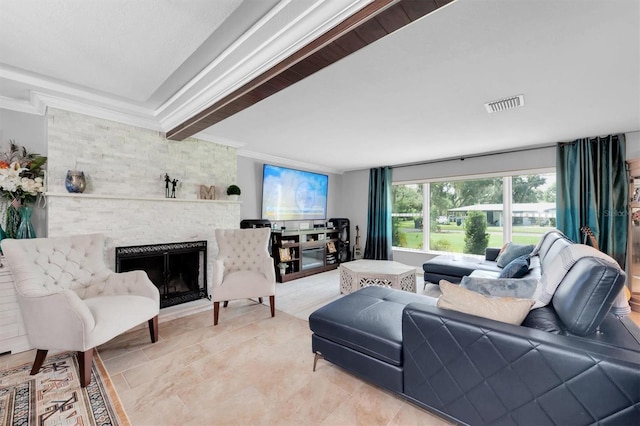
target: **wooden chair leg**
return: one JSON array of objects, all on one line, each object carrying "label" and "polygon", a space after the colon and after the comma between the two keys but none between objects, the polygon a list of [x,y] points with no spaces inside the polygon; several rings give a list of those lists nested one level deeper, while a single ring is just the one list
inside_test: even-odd
[{"label": "wooden chair leg", "polygon": [[229,302],[228,301],[224,301],[223,303],[223,307],[225,308],[227,307]]},{"label": "wooden chair leg", "polygon": [[152,343],[153,343],[157,342],[158,338],[158,316],[156,316],[149,320],[148,321],[150,335]]},{"label": "wooden chair leg", "polygon": [[91,371],[94,348],[91,348],[84,352],[80,351],[77,352],[79,367],[81,387],[86,387],[90,383],[91,379]]},{"label": "wooden chair leg", "polygon": [[49,350],[44,350],[38,349],[36,355],[30,374],[34,375],[38,373],[47,355],[48,351]]},{"label": "wooden chair leg", "polygon": [[275,295],[271,295],[273,296],[269,296],[270,302],[271,317],[274,317],[275,315]]},{"label": "wooden chair leg", "polygon": [[218,324],[219,310],[219,302],[215,302],[213,303],[214,307],[214,326]]},{"label": "wooden chair leg", "polygon": [[263,299],[264,298],[260,297],[259,296],[258,301],[261,305],[263,303]]}]

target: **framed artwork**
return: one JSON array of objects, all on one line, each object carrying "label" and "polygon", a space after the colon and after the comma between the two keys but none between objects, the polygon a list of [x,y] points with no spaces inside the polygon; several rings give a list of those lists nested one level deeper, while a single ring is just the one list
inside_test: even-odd
[{"label": "framed artwork", "polygon": [[335,253],[336,251],[335,245],[334,242],[328,242],[327,245],[327,249],[329,253]]},{"label": "framed artwork", "polygon": [[291,261],[291,256],[290,252],[288,248],[279,248],[279,256],[281,261]]}]

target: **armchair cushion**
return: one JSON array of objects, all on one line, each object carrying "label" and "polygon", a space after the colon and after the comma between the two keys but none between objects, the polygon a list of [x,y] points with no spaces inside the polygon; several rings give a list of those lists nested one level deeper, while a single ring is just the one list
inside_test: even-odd
[{"label": "armchair cushion", "polygon": [[[90,311],[95,321],[95,327],[87,336],[86,341],[78,346],[95,347],[128,330],[136,325],[140,324],[157,315],[158,305],[152,299],[145,297],[133,295],[116,295],[112,296],[101,296],[85,299],[84,302]],[[75,348],[64,348],[74,350],[83,350]],[[114,318],[119,319],[114,322]]]},{"label": "armchair cushion", "polygon": [[249,298],[267,296],[275,294],[275,281],[270,282],[264,274],[256,271],[238,271],[229,273],[226,275],[221,285],[216,288],[215,293],[215,300],[223,301],[244,298]]}]

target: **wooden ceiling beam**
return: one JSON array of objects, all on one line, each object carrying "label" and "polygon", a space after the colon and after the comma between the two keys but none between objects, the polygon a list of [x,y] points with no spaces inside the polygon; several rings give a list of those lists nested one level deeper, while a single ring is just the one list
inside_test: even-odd
[{"label": "wooden ceiling beam", "polygon": [[182,140],[191,136],[298,82],[306,77],[372,43],[452,1],[448,0],[375,0],[327,32],[262,74],[167,132],[166,137],[172,140]]}]

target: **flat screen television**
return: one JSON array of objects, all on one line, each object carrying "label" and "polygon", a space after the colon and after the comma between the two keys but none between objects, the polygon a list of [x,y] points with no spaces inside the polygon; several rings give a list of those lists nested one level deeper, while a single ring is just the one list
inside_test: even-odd
[{"label": "flat screen television", "polygon": [[273,221],[318,220],[326,219],[328,185],[328,175],[265,164],[263,168],[262,209],[262,219]]}]

